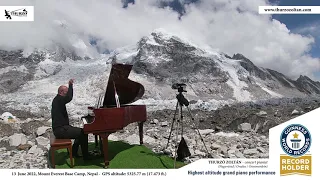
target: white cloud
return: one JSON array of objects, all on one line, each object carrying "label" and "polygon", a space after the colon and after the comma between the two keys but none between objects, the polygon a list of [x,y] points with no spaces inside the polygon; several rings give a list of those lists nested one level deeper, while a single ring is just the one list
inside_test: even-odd
[{"label": "white cloud", "polygon": [[[157,8],[156,5],[160,0],[136,0],[134,5],[130,3],[126,9],[122,8],[122,3],[118,0],[110,0],[106,1],[98,0],[94,1],[80,0],[57,1],[49,0],[2,0],[0,5],[35,5],[35,22],[27,23],[1,22],[0,35],[0,48],[8,49],[47,46],[53,42],[57,42],[68,48],[74,48],[74,38],[70,38],[74,34],[83,40],[80,44],[89,45],[89,37],[93,36],[99,39],[98,45],[111,49],[137,42],[141,37],[149,34],[153,29],[162,28],[185,37],[199,44],[207,44],[228,54],[241,53],[246,56],[259,66],[273,69],[294,78],[301,74],[310,76],[320,70],[319,59],[312,58],[307,54],[315,39],[290,32],[285,25],[276,20],[271,19],[271,15],[258,15],[258,6],[269,5],[266,0],[235,0],[231,1],[219,0],[202,0],[195,4],[190,4],[185,7],[186,13],[179,22],[179,14],[168,8]],[[66,21],[67,28],[63,28],[54,24],[54,20]]]},{"label": "white cloud", "polygon": [[294,32],[302,34],[305,34],[318,37],[319,35],[320,37],[320,21],[317,21],[310,23],[302,26],[298,28],[293,30]]}]

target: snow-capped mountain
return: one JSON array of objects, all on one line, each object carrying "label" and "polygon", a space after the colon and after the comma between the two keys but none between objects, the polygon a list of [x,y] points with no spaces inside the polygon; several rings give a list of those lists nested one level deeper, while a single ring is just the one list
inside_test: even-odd
[{"label": "snow-capped mountain", "polygon": [[[181,82],[186,83],[189,90],[187,94],[196,99],[208,100],[208,99],[246,101],[262,99],[286,97],[300,97],[315,94],[319,94],[320,87],[318,82],[314,82],[306,76],[303,81],[301,77],[295,81],[276,71],[255,66],[251,61],[241,54],[236,54],[231,57],[223,53],[213,49],[207,48],[202,48],[178,37],[170,34],[162,30],[156,30],[149,36],[143,38],[134,46],[130,46],[126,48],[121,48],[113,53],[113,59],[117,62],[134,64],[134,72],[138,74],[143,74],[155,83],[146,88],[148,91],[147,96],[151,97],[168,98],[167,94],[171,84],[177,82]],[[158,90],[153,88],[155,86]]]},{"label": "snow-capped mountain", "polygon": [[75,87],[74,100],[69,104],[71,115],[82,116],[87,110],[87,106],[95,104],[99,95],[104,94],[112,62],[134,64],[133,69],[129,77],[131,80],[141,83],[145,88],[145,93],[142,99],[135,103],[145,103],[150,109],[165,108],[171,109],[175,107],[177,90],[171,87],[173,83],[183,83],[187,84],[185,96],[192,102],[192,107],[197,108],[210,105],[211,109],[229,103],[240,101],[251,101],[274,98],[289,97],[302,97],[320,94],[320,83],[313,81],[308,77],[302,76],[295,81],[276,71],[255,66],[251,61],[241,54],[236,54],[231,57],[224,53],[214,49],[197,45],[162,30],[156,30],[148,36],[142,38],[136,44],[120,48],[110,54],[96,55],[93,59],[80,56],[75,52],[58,47],[53,50],[40,50],[27,55],[20,51],[0,51],[0,100],[6,107],[37,112],[43,111],[48,115],[52,100],[56,93],[58,86],[67,83],[70,78],[75,78]]}]

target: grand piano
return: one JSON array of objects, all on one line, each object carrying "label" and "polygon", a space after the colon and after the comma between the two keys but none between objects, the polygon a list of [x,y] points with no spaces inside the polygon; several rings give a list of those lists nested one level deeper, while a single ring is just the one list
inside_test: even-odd
[{"label": "grand piano", "polygon": [[[143,144],[143,124],[146,120],[147,117],[146,112],[146,105],[129,105],[142,97],[144,93],[144,88],[141,84],[128,79],[131,70],[133,65],[123,64],[118,64],[114,63],[112,66],[109,77],[106,91],[104,97],[102,97],[100,102],[100,104],[98,100],[98,107],[89,107],[87,108],[93,112],[92,116],[87,116],[87,118],[83,118],[83,129],[85,134],[94,134],[96,138],[96,144],[98,135],[103,146],[100,145],[104,159],[105,167],[108,167],[109,163],[108,154],[108,137],[110,134],[121,130],[129,124],[134,123],[138,123],[139,129],[140,144]],[[103,103],[101,104],[102,99],[103,99]]]}]

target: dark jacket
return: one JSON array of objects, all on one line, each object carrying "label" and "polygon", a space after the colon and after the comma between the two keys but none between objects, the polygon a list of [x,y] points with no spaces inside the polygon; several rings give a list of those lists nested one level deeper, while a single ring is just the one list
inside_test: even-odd
[{"label": "dark jacket", "polygon": [[72,100],[73,96],[73,89],[72,84],[69,84],[68,92],[67,92],[66,96],[62,96],[58,94],[56,96],[53,100],[52,103],[51,115],[52,121],[52,126],[53,130],[58,127],[66,125],[69,125],[69,119],[68,114],[66,108],[66,104],[70,102]]}]

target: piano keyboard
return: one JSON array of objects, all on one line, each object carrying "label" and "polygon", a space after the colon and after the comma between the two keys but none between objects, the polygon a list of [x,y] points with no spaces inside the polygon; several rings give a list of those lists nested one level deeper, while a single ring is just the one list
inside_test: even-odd
[{"label": "piano keyboard", "polygon": [[83,124],[88,124],[88,122],[84,117],[82,120]]},{"label": "piano keyboard", "polygon": [[89,113],[87,116],[82,116],[80,119],[80,128],[83,128],[85,124],[89,124],[93,122],[94,116],[90,115]]},{"label": "piano keyboard", "polygon": [[79,121],[79,128],[84,128],[84,125],[87,124],[88,124],[86,120],[83,118],[82,117]]},{"label": "piano keyboard", "polygon": [[[88,115],[84,116],[83,115],[80,119],[80,128],[83,128],[85,124],[89,124],[93,122],[94,113],[93,111],[88,109]],[[102,102],[104,98],[104,95],[102,94],[100,94],[94,107],[97,108],[101,107],[103,102]]]}]

